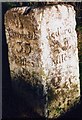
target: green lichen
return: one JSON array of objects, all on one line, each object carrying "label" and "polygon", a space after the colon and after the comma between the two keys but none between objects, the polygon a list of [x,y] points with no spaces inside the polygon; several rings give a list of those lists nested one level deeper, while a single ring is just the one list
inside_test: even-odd
[{"label": "green lichen", "polygon": [[46,75],[43,69],[40,69],[39,74],[43,76],[45,76]]},{"label": "green lichen", "polygon": [[54,100],[56,96],[53,94],[55,93],[53,89],[51,88],[49,88],[48,91],[48,104],[52,103],[50,102]]},{"label": "green lichen", "polygon": [[56,109],[57,113],[61,113],[60,112],[62,109],[63,108],[57,107]]}]

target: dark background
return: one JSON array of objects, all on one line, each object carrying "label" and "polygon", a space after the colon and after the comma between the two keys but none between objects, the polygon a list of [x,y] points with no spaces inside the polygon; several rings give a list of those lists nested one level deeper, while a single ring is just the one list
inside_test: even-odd
[{"label": "dark background", "polygon": [[[46,5],[46,2],[40,2],[42,3],[38,2],[34,3],[35,2],[13,2],[13,3],[8,2],[4,3],[6,2],[2,3],[2,116],[3,120],[5,117],[6,119],[9,118],[20,118],[24,119],[24,118],[28,119],[32,119],[36,118],[41,119],[43,118],[40,116],[29,108],[27,108],[27,107],[24,100],[22,99],[13,92],[12,87],[10,73],[8,58],[8,47],[6,43],[5,31],[4,26],[4,15],[7,10],[12,8],[13,7],[20,6],[18,7],[25,6],[39,6]],[[71,2],[73,3],[68,3],[67,4],[71,4],[74,5],[75,9],[77,14],[76,15],[77,24],[76,29],[78,37],[78,41],[79,57],[79,61],[80,75],[81,96],[82,94],[82,4],[81,2],[75,3]],[[64,115],[59,118],[60,119],[71,119],[69,120],[75,119],[79,120],[82,119],[81,110],[82,112],[82,96],[80,102],[77,106],[74,107],[68,112]],[[62,4],[66,4],[67,3],[65,3]]]}]

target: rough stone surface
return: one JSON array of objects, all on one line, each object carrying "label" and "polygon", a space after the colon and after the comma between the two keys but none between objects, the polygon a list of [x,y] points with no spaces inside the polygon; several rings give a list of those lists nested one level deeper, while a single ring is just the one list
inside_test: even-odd
[{"label": "rough stone surface", "polygon": [[75,11],[73,7],[74,6],[68,5],[59,4],[57,5],[47,6],[39,8],[32,9],[27,15],[23,15],[24,12],[26,7],[14,8],[6,12],[5,17],[5,27],[6,35],[8,46],[8,51],[10,67],[11,75],[13,86],[17,92],[24,96],[24,99],[26,99],[25,96],[27,96],[29,105],[42,116],[48,117],[51,118],[55,117],[55,118],[59,116],[70,108],[79,100],[80,94],[79,72],[78,61],[77,37],[77,35],[75,29],[76,25],[75,16]]}]

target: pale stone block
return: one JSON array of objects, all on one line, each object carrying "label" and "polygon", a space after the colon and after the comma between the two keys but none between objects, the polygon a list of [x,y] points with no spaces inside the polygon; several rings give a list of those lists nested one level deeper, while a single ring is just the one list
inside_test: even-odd
[{"label": "pale stone block", "polygon": [[[7,11],[5,15],[5,29],[8,46],[8,51],[10,67],[12,82],[13,88],[22,96],[26,99],[31,107],[42,116],[43,116],[51,118],[55,117],[55,118],[59,116],[70,108],[77,102],[79,101],[80,93],[79,71],[78,58],[77,39],[77,35],[75,29],[76,28],[75,11],[72,5],[68,5],[58,4],[56,5],[55,5],[40,7],[30,10],[30,11],[27,15],[23,15],[24,11],[25,11],[26,7],[22,7],[12,8],[13,9]],[[26,95],[27,99],[25,97]]]}]

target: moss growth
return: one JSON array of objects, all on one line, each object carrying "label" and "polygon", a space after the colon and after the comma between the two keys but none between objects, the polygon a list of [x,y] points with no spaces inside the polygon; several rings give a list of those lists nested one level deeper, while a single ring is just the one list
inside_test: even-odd
[{"label": "moss growth", "polygon": [[49,88],[48,91],[48,104],[52,103],[50,102],[54,100],[54,90],[51,88]]},{"label": "moss growth", "polygon": [[57,107],[56,109],[57,113],[60,113],[62,109],[63,108]]},{"label": "moss growth", "polygon": [[46,76],[46,75],[43,69],[40,69],[39,74],[42,76]]}]

